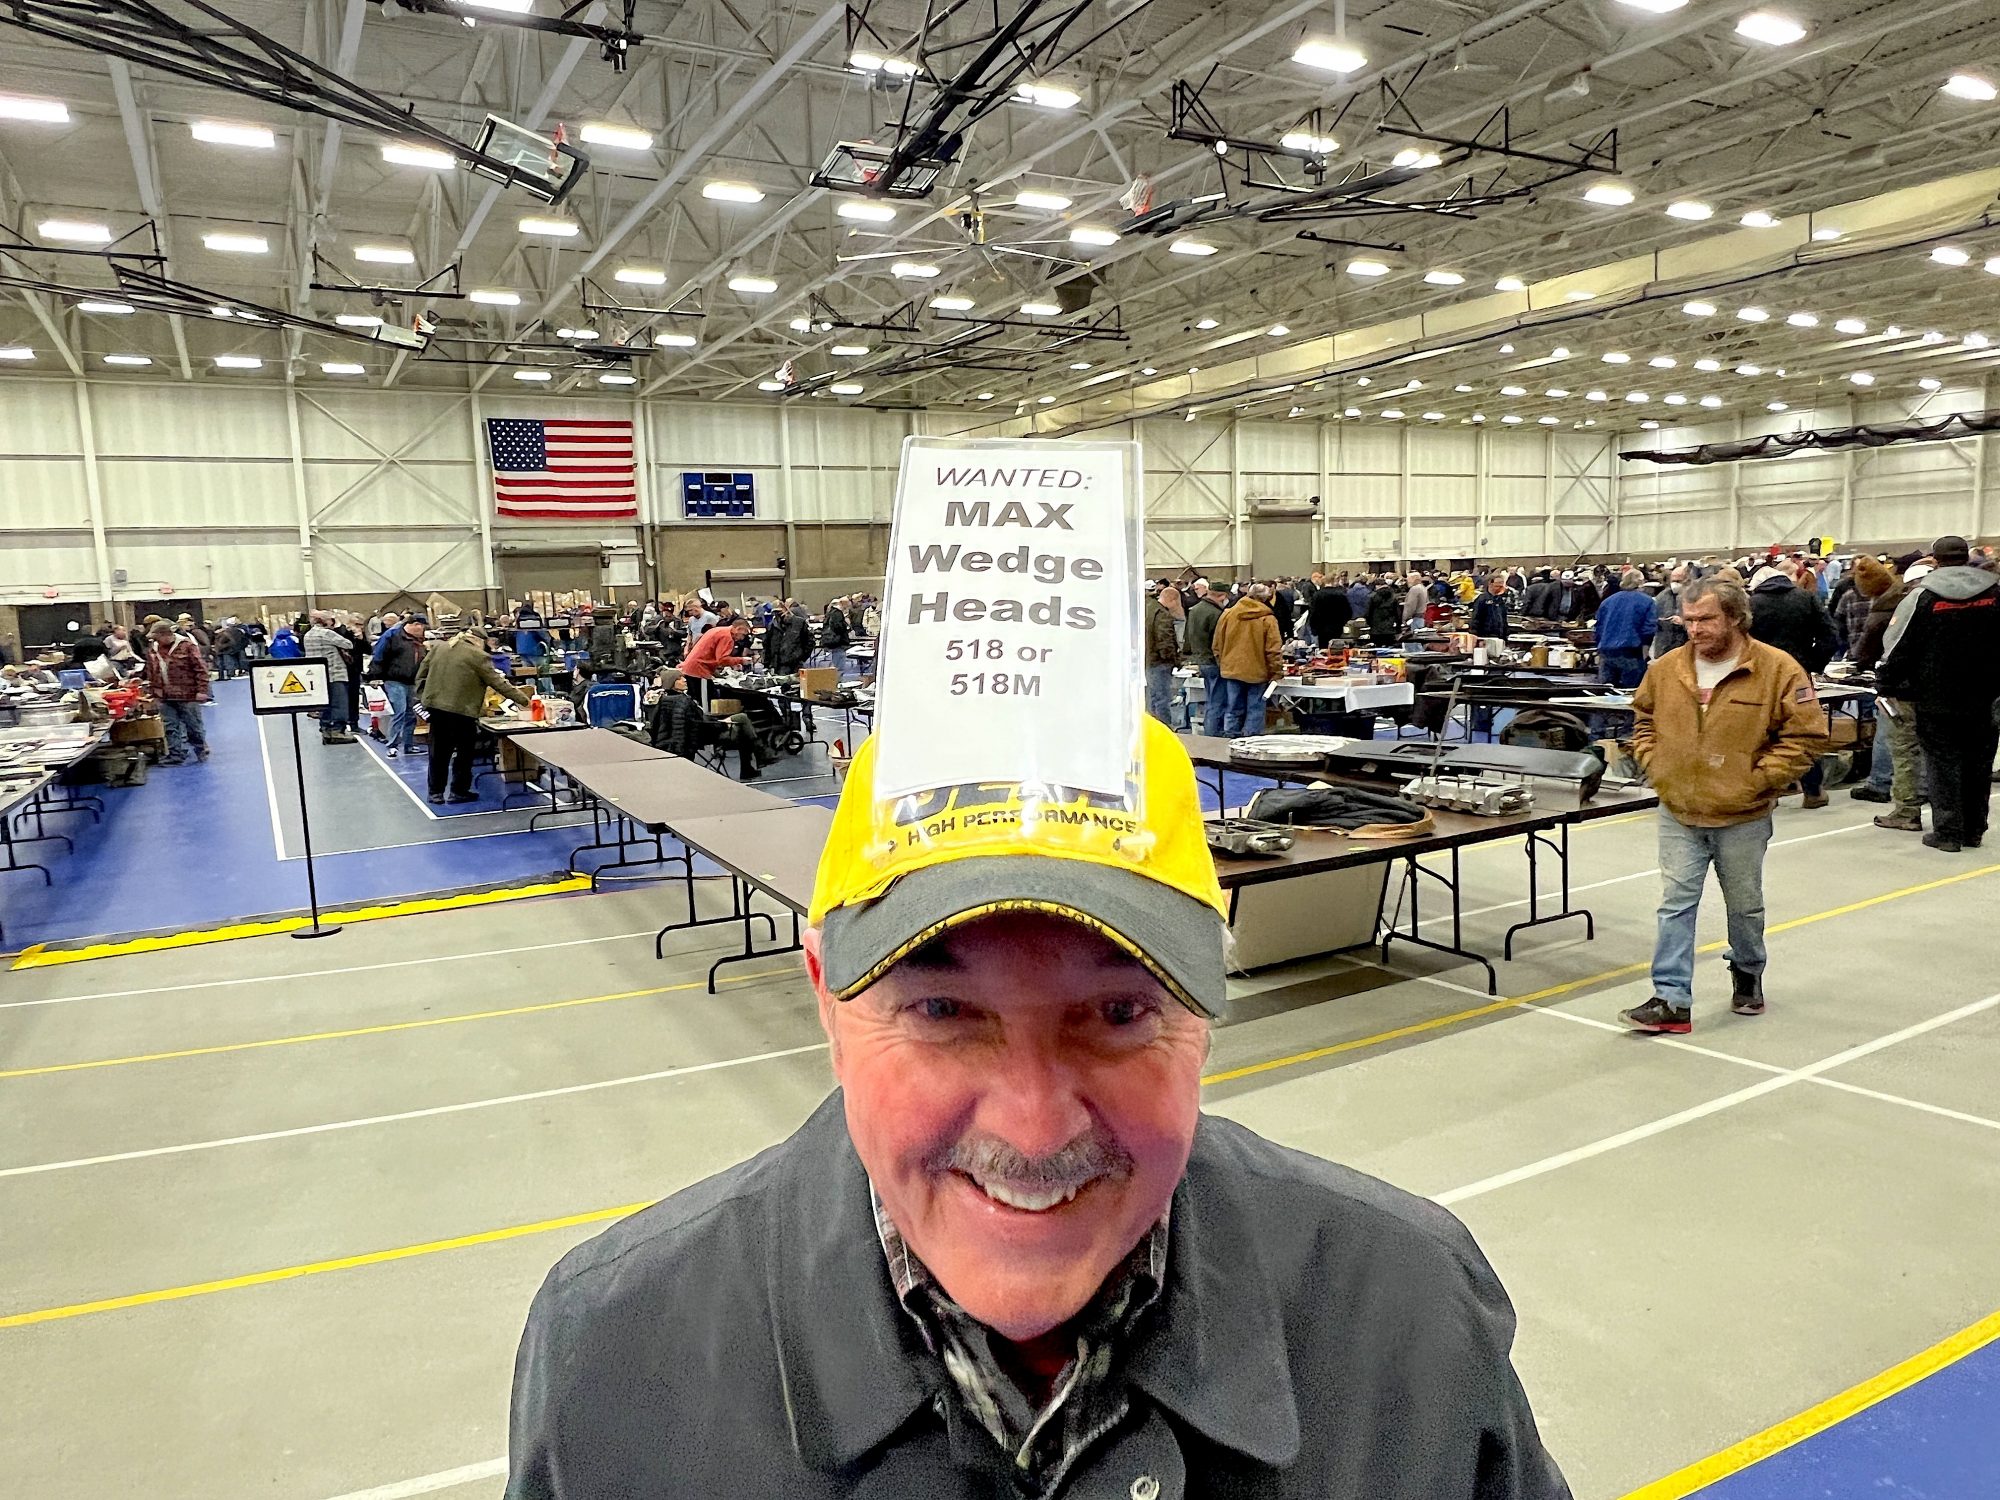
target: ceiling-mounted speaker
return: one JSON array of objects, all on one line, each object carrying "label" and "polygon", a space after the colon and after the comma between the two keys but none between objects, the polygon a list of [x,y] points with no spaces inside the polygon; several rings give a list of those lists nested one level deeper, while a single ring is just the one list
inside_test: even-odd
[{"label": "ceiling-mounted speaker", "polygon": [[1063,315],[1073,314],[1088,308],[1104,282],[1103,272],[1090,269],[1054,287],[1055,297]]}]

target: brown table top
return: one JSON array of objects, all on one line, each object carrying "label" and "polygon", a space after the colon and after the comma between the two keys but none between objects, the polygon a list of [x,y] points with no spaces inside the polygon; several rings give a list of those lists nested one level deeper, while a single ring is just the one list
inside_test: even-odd
[{"label": "brown table top", "polygon": [[620,814],[652,831],[670,830],[677,833],[684,822],[721,815],[778,809],[792,805],[787,800],[683,758],[664,756],[658,759],[585,765],[572,778]]},{"label": "brown table top", "polygon": [[497,735],[511,737],[549,732],[571,732],[587,730],[592,727],[580,719],[565,723],[548,720],[536,721],[528,718],[493,716],[481,718],[478,722],[482,728]]},{"label": "brown table top", "polygon": [[635,762],[664,761],[674,759],[663,751],[604,729],[587,728],[577,732],[526,740],[518,746],[521,750],[547,765],[566,772],[574,772],[584,768]]},{"label": "brown table top", "polygon": [[820,857],[834,817],[831,809],[810,805],[786,804],[776,809],[699,819],[676,825],[675,833],[684,843],[768,894],[790,910],[803,914],[810,906]]}]

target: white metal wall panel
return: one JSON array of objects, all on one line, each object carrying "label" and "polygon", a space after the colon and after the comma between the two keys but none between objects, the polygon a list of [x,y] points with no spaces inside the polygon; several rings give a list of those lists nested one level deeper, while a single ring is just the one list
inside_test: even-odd
[{"label": "white metal wall panel", "polygon": [[1473,475],[1476,471],[1478,435],[1469,430],[1444,429],[1426,426],[1410,432],[1411,471],[1413,475]]},{"label": "white metal wall panel", "polygon": [[72,455],[81,451],[74,386],[55,382],[9,380],[0,385],[0,455],[35,454],[57,456]]},{"label": "white metal wall panel", "polygon": [[1519,433],[1502,430],[1489,431],[1489,470],[1495,476],[1544,476],[1547,471],[1548,440],[1539,432]]},{"label": "white metal wall panel", "polygon": [[[478,535],[469,533],[412,536],[394,530],[344,532],[323,538],[315,548],[314,569],[317,588],[324,593],[386,593],[404,591],[420,595],[433,591],[478,591],[482,577]],[[296,551],[290,564],[296,574]]]},{"label": "white metal wall panel", "polygon": [[0,457],[0,537],[0,551],[32,544],[19,532],[89,524],[84,467],[79,459],[27,457]]},{"label": "white metal wall panel", "polygon": [[1427,517],[1469,518],[1476,515],[1479,501],[1479,486],[1471,475],[1430,474],[1412,477],[1409,490],[1410,510],[1414,521]]},{"label": "white metal wall panel", "polygon": [[133,597],[144,596],[162,582],[171,584],[177,593],[186,596],[298,592],[301,569],[295,535],[288,544],[235,534],[206,534],[191,530],[171,535],[152,534],[112,538],[113,565],[128,570]]},{"label": "white metal wall panel", "polygon": [[1238,427],[1238,463],[1241,470],[1298,475],[1317,475],[1319,468],[1318,427],[1295,422],[1243,422]]},{"label": "white metal wall panel", "polygon": [[98,470],[107,528],[162,527],[213,528],[242,526],[291,526],[296,534],[296,512],[289,461],[210,461],[120,458],[100,458]]},{"label": "white metal wall panel", "polygon": [[1496,476],[1489,478],[1484,488],[1487,511],[1490,517],[1542,515],[1547,508],[1548,494],[1546,478],[1540,475],[1530,476]]},{"label": "white metal wall panel", "polygon": [[1336,475],[1376,475],[1399,476],[1402,468],[1400,429],[1365,427],[1343,423],[1334,429],[1333,470]]},{"label": "white metal wall panel", "polygon": [[410,462],[451,462],[470,466],[476,459],[470,399],[417,392],[399,393],[399,399],[385,400],[382,392],[316,391],[299,395],[301,446],[307,461],[347,461],[370,464],[392,456]]},{"label": "white metal wall panel", "polygon": [[289,460],[291,449],[283,390],[245,386],[238,388],[162,385],[93,385],[91,392],[97,449],[101,455],[164,456],[206,460],[264,457]]},{"label": "white metal wall panel", "polygon": [[[452,525],[477,529],[481,506],[491,503],[485,496],[480,476],[468,462],[447,462],[380,466],[309,463],[304,468],[308,500],[316,527],[375,527]],[[282,514],[293,515],[288,494],[284,499]]]}]

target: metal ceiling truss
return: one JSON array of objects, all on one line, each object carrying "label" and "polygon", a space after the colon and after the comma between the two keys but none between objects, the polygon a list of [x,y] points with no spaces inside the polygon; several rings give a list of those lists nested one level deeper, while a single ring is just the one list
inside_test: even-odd
[{"label": "metal ceiling truss", "polygon": [[329,274],[339,279],[333,281],[313,280],[308,283],[310,290],[347,295],[366,295],[375,307],[400,302],[406,299],[464,301],[469,295],[461,290],[461,263],[457,260],[413,286],[406,287],[360,282],[315,249],[310,253],[314,272]]},{"label": "metal ceiling truss", "polygon": [[[506,186],[516,186],[552,204],[561,202],[588,166],[588,156],[563,143],[554,150],[572,164],[560,182],[554,182],[555,161],[541,177],[503,156],[467,144],[418,118],[413,111],[369,90],[233,18],[204,0],[6,0],[0,6],[0,25],[8,25],[98,54],[274,105],[449,153],[465,169]],[[496,122],[489,118],[487,138]]]},{"label": "metal ceiling truss", "polygon": [[[372,0],[386,17],[398,11],[455,18],[467,24],[500,25],[595,41],[600,45],[602,59],[620,73],[626,70],[631,49],[647,40],[634,26],[638,0],[621,0],[622,23],[618,25],[595,24],[579,19],[595,0],[574,0],[558,16],[544,17],[528,13],[501,12],[456,0]],[[675,13],[681,8],[677,0],[672,8]]]}]

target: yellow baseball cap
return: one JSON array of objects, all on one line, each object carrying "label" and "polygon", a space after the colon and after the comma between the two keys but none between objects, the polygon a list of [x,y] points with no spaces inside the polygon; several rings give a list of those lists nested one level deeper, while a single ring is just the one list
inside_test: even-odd
[{"label": "yellow baseball cap", "polygon": [[1005,782],[957,786],[881,801],[874,794],[875,740],[858,749],[820,861],[809,921],[821,929],[825,982],[834,999],[851,999],[924,944],[963,924],[1013,910],[1062,916],[1094,931],[1141,963],[1180,1001],[1201,1016],[1218,1016],[1225,1004],[1224,924],[1228,911],[1208,848],[1193,765],[1172,732],[1148,716],[1124,794],[1111,797],[1052,786]]}]

